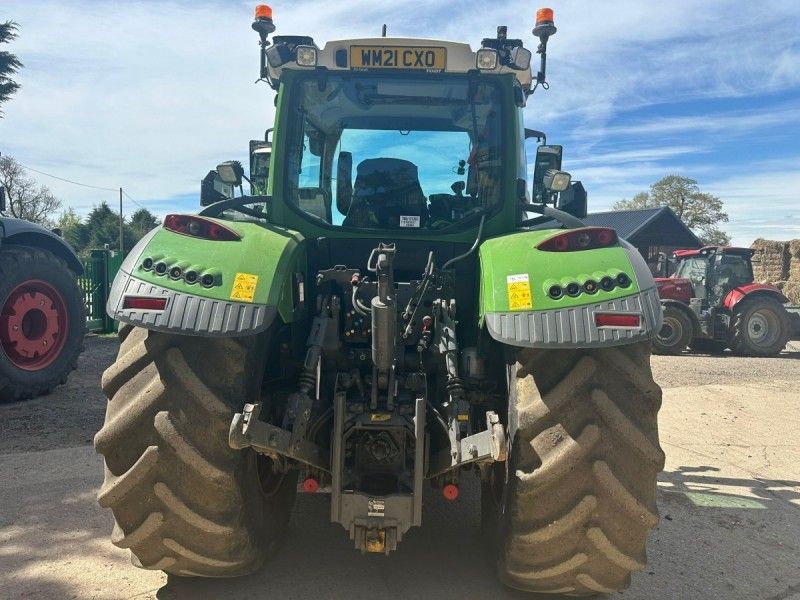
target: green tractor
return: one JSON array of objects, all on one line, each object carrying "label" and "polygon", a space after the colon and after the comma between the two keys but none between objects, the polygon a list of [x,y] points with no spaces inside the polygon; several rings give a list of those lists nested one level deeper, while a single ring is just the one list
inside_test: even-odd
[{"label": "green tractor", "polygon": [[647,531],[658,523],[656,477],[665,462],[656,431],[661,392],[650,371],[650,339],[661,327],[661,308],[652,275],[638,252],[609,229],[583,226],[587,194],[561,167],[560,146],[538,146],[532,188],[527,185],[525,139],[544,135],[523,127],[523,108],[536,86],[545,88],[546,43],[556,30],[549,8],[537,13],[540,67],[531,73],[532,53],[502,27],[476,51],[459,42],[382,37],[328,42],[322,49],[308,36],[274,36],[271,9],[259,5],[253,27],[261,36],[261,77],[278,93],[266,194],[242,195],[243,168],[235,160],[218,165],[215,177],[241,195],[220,199],[216,189],[197,215],[171,214],[130,253],[113,285],[107,311],[121,323],[119,356],[102,378],[109,409],[94,444],[105,460],[105,479],[97,500],[115,513],[113,544],[131,550],[134,565],[182,576],[230,577],[251,573],[279,546],[297,493],[329,494],[331,521],[343,525],[357,551],[390,554],[412,527],[422,526],[423,493],[436,493],[455,503],[466,477],[479,477],[485,546],[503,584],[527,591],[588,595],[627,587],[631,572],[644,568]]}]

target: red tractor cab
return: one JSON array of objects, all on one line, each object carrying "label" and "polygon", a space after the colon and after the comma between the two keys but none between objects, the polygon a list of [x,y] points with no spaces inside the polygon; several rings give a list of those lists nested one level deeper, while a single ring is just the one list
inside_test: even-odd
[{"label": "red tractor cab", "polygon": [[[664,325],[653,343],[654,351],[660,354],[678,354],[688,346],[700,352],[719,352],[729,347],[737,354],[749,356],[774,356],[784,349],[789,339],[797,339],[800,334],[800,307],[788,306],[788,300],[779,289],[771,285],[754,283],[751,259],[754,251],[748,248],[709,246],[699,249],[675,250],[674,255],[674,273],[669,277],[656,278],[663,309]],[[664,271],[668,261],[662,259],[660,270]]]}]

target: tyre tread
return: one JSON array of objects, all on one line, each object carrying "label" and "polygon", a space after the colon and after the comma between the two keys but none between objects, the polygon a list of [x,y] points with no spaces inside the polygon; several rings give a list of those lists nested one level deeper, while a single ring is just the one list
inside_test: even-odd
[{"label": "tyre tread", "polygon": [[653,380],[649,365],[649,341],[633,345],[595,350],[558,351],[518,350],[512,371],[511,410],[512,444],[509,455],[511,479],[506,486],[506,509],[498,524],[497,565],[499,578],[509,586],[528,591],[584,596],[624,589],[630,582],[630,573],[642,569],[646,561],[645,542],[648,530],[659,523],[655,497],[656,474],[663,468],[664,454],[658,442],[656,416],[661,404],[661,390]]},{"label": "tyre tread", "polygon": [[[111,542],[120,547],[130,549],[133,564],[146,569],[162,570],[177,575],[224,577],[244,575],[258,568],[287,525],[295,488],[268,500],[261,494],[256,473],[255,455],[250,450],[238,451],[227,446],[227,430],[234,411],[221,396],[226,390],[213,388],[214,372],[243,375],[249,347],[244,341],[224,340],[200,353],[189,346],[197,343],[195,338],[160,334],[124,325],[120,330],[121,345],[118,360],[104,373],[103,388],[109,399],[105,424],[95,437],[95,448],[106,459],[105,480],[97,497],[101,506],[111,508],[116,520]],[[219,356],[229,362],[220,365]]]}]

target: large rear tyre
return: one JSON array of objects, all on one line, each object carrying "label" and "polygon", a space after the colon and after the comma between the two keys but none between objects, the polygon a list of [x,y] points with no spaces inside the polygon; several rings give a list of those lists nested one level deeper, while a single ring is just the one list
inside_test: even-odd
[{"label": "large rear tyre", "polygon": [[257,569],[285,532],[295,494],[296,478],[273,471],[271,462],[249,450],[237,451],[228,446],[228,429],[235,410],[259,389],[264,361],[255,340],[238,338],[199,339],[192,337],[161,334],[125,325],[120,330],[121,346],[117,360],[103,375],[102,388],[109,399],[104,427],[95,435],[95,448],[105,459],[105,479],[97,497],[100,505],[112,509],[115,521],[112,542],[119,547],[131,549],[133,564],[182,576],[226,577],[244,575]]},{"label": "large rear tyre", "polygon": [[631,345],[597,350],[518,350],[509,371],[509,438],[511,442],[508,463],[498,463],[484,479],[482,499],[484,528],[494,549],[498,576],[505,585],[526,591],[584,596],[624,589],[630,584],[630,572],[644,568],[647,531],[658,523],[656,503],[656,475],[663,467],[665,457],[658,443],[657,418],[662,392],[651,376],[649,341]]},{"label": "large rear tyre", "polygon": [[684,350],[692,339],[693,331],[693,325],[691,320],[684,310],[668,304],[664,309],[663,316],[663,324],[657,335],[652,339],[652,348],[654,353],[662,355],[678,355]]},{"label": "large rear tyre", "polygon": [[75,366],[82,347],[86,319],[82,293],[66,263],[48,251],[31,247],[7,245],[0,249],[0,401],[21,400],[48,393],[56,386],[64,383]]},{"label": "large rear tyre", "polygon": [[780,353],[786,346],[791,334],[791,324],[789,315],[781,303],[770,297],[756,297],[742,300],[735,308],[731,320],[730,341],[729,345],[734,353],[744,356],[774,356]]}]

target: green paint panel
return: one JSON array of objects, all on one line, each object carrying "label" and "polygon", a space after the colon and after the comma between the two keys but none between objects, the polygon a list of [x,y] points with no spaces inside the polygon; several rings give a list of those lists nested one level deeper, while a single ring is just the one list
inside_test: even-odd
[{"label": "green paint panel", "polygon": [[[632,295],[639,292],[634,273],[624,249],[618,246],[585,251],[563,252],[550,252],[538,250],[536,246],[542,241],[565,230],[548,230],[526,231],[489,239],[480,245],[480,259],[481,315],[492,312],[506,312],[510,310],[547,310],[585,305]],[[574,298],[566,295],[557,300],[551,298],[546,291],[554,284],[565,286],[572,281],[582,285],[588,278],[597,281],[605,275],[614,277],[622,272],[629,276],[631,283],[627,288],[616,287],[610,292],[599,290],[593,294],[583,293]],[[518,295],[521,283],[526,275],[530,289],[530,302]],[[510,276],[522,276],[511,279],[518,283],[510,290]],[[509,303],[510,292],[517,298]]]},{"label": "green paint panel", "polygon": [[[164,229],[160,229],[144,249],[133,269],[132,275],[142,280],[170,289],[203,297],[227,301],[232,300],[232,292],[237,273],[254,275],[258,277],[252,296],[252,302],[276,306],[284,322],[293,321],[294,305],[292,295],[293,273],[304,272],[306,267],[304,238],[297,232],[272,225],[224,220],[219,222],[243,236],[241,241],[212,241],[179,234]],[[147,257],[164,261],[168,267],[181,266],[184,270],[193,269],[202,274],[207,273],[215,275],[218,284],[210,288],[206,288],[197,283],[191,285],[182,280],[171,280],[168,275],[156,275],[154,271],[147,271],[142,268],[142,261]]]}]

